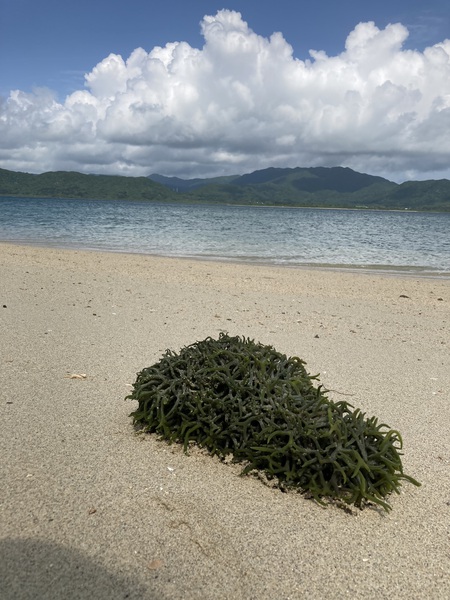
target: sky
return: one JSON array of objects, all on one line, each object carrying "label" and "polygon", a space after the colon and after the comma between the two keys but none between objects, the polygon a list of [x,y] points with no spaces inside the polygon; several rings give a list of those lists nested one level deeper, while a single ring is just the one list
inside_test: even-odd
[{"label": "sky", "polygon": [[0,0],[0,168],[33,173],[60,170],[138,176],[154,173],[187,178],[247,173],[269,167],[344,166],[397,181],[450,178],[450,12],[446,0],[395,0],[364,3],[359,0],[272,1],[256,0],[191,1],[111,0]]}]

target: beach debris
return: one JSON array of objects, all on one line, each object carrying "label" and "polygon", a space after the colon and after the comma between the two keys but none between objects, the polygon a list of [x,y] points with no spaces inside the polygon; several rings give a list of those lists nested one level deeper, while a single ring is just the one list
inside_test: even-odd
[{"label": "beach debris", "polygon": [[97,509],[93,507],[90,507],[88,510],[88,514],[91,515],[96,513],[97,511]]},{"label": "beach debris", "polygon": [[147,568],[150,570],[157,570],[164,566],[164,564],[162,560],[158,559],[153,559],[148,563]]},{"label": "beach debris", "polygon": [[353,505],[362,508],[371,502],[388,511],[392,508],[385,499],[391,492],[399,493],[402,480],[421,485],[403,472],[401,459],[402,439],[400,433],[379,422],[376,417],[367,418],[363,412],[342,400],[337,402],[331,401],[322,385],[315,385],[319,376],[307,374],[304,360],[279,353],[271,346],[263,345],[244,337],[233,337],[221,332],[218,339],[208,338],[181,349],[179,353],[168,349],[158,362],[140,372],[127,399],[138,401],[138,407],[131,415],[135,424],[145,431],[159,434],[170,443],[175,441],[183,444],[186,453],[193,442],[223,459],[231,455],[233,461],[243,463],[243,475],[253,471],[260,472],[282,490],[293,489],[304,492],[321,504],[332,497],[342,506]]},{"label": "beach debris", "polygon": [[399,298],[405,298],[409,299],[410,298],[409,296],[404,294],[400,294]]},{"label": "beach debris", "polygon": [[67,373],[69,374],[65,375],[65,378],[72,379],[84,380],[87,379],[87,374],[83,373]]}]

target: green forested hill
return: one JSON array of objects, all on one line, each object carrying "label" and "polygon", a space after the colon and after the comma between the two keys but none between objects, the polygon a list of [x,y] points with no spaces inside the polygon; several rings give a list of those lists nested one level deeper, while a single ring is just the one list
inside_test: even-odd
[{"label": "green forested hill", "polygon": [[269,168],[238,176],[229,176],[206,179],[184,179],[154,175],[147,177],[133,177],[79,174],[75,172],[52,172],[35,175],[0,169],[0,195],[7,196],[140,200],[159,202],[180,202],[294,206],[334,208],[361,208],[436,211],[450,211],[450,180],[411,181],[399,184],[380,177],[359,173],[348,168],[334,167],[298,168]]},{"label": "green forested hill", "polygon": [[380,177],[358,173],[350,169],[338,167],[334,168],[269,168],[240,176],[224,184],[211,183],[211,180],[204,180],[204,186],[198,185],[187,194],[191,198],[203,201],[207,199],[219,202],[229,202],[231,197],[235,203],[248,204],[335,207],[375,207],[392,190],[398,185]]},{"label": "green forested hill", "polygon": [[37,175],[16,172],[0,169],[0,195],[34,197],[91,199],[148,200],[160,202],[167,201],[173,201],[177,199],[176,194],[166,187],[153,181],[146,177],[133,177],[98,175],[89,175],[73,172],[50,172]]},{"label": "green forested hill", "polygon": [[357,172],[348,168],[334,167],[299,168],[269,168],[237,177],[221,184],[211,180],[196,180],[196,186],[183,195],[193,200],[206,202],[237,203],[241,204],[306,206],[317,207],[393,209],[401,210],[450,211],[450,181],[446,180],[417,182],[411,181],[400,185],[383,178]]}]

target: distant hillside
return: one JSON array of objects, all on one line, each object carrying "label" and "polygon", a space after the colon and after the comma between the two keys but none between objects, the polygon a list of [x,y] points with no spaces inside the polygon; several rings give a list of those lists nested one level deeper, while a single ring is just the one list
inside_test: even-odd
[{"label": "distant hillside", "polygon": [[156,174],[153,174],[148,177],[152,180],[178,192],[185,192],[205,185],[205,183],[210,184],[225,184],[235,180],[238,176],[236,175],[219,177],[207,179],[196,178],[187,180],[176,177],[168,177]]},{"label": "distant hillside", "polygon": [[[351,169],[341,167],[327,168],[323,167],[307,168],[267,168],[219,182],[215,179],[177,180],[179,191],[183,190],[184,197],[198,202],[241,204],[351,208],[404,209],[417,210],[450,211],[450,182],[446,180],[421,182],[408,182],[400,185],[380,177],[356,172]],[[195,181],[195,185],[183,188],[183,181],[191,182]],[[164,184],[164,177],[151,175],[151,178],[160,177],[159,181]]]},{"label": "distant hillside", "polygon": [[338,167],[332,168],[319,167],[315,168],[276,168],[272,167],[239,176],[231,176],[203,179],[192,179],[186,180],[175,177],[167,177],[155,174],[149,175],[150,179],[178,191],[189,191],[207,186],[252,186],[266,184],[275,184],[280,187],[286,187],[298,191],[312,193],[325,190],[341,193],[351,193],[376,184],[382,184],[390,188],[396,184],[380,177],[359,173],[347,168]]},{"label": "distant hillside", "polygon": [[17,172],[0,169],[0,196],[44,197],[55,198],[138,200],[148,200],[161,202],[177,200],[176,195],[166,187],[150,180],[146,177],[135,177],[96,175],[89,175],[73,172],[50,172],[37,175]]},{"label": "distant hillside", "polygon": [[436,181],[406,182],[400,185],[383,178],[356,172],[348,168],[337,167],[331,168],[320,167],[310,168],[269,168],[242,175],[202,179],[184,179],[153,174],[149,177],[132,177],[97,175],[88,175],[72,172],[52,172],[36,175],[21,173],[0,169],[0,195],[7,196],[133,200],[142,200],[158,202],[208,203],[259,205],[268,205],[333,208],[361,208],[436,211],[450,211],[450,181],[444,179]]}]

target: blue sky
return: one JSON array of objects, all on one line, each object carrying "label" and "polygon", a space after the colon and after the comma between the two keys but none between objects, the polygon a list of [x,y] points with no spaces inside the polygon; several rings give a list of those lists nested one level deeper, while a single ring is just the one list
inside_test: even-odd
[{"label": "blue sky", "polygon": [[418,0],[363,2],[359,0],[317,0],[313,2],[273,0],[208,1],[96,0],[0,0],[0,93],[4,95],[14,88],[28,91],[37,86],[47,86],[62,95],[73,92],[84,84],[84,74],[112,52],[127,58],[137,46],[149,51],[156,45],[164,46],[167,42],[186,41],[192,46],[201,48],[204,42],[199,23],[205,14],[214,14],[222,8],[239,11],[252,29],[263,36],[268,36],[279,30],[293,47],[296,58],[306,59],[310,49],[325,50],[329,55],[342,52],[347,35],[361,21],[374,21],[381,29],[389,23],[401,22],[409,29],[410,35],[406,47],[424,48],[450,36],[450,11],[446,0]]},{"label": "blue sky", "polygon": [[0,167],[35,172],[60,169],[138,175],[154,172],[190,177],[242,172],[270,166],[342,165],[398,180],[450,176],[450,147],[439,139],[450,139],[450,47],[443,42],[450,37],[450,13],[446,0],[361,2],[356,0],[303,2],[255,0],[222,2],[80,0],[65,2],[53,0],[0,0]]}]

